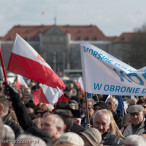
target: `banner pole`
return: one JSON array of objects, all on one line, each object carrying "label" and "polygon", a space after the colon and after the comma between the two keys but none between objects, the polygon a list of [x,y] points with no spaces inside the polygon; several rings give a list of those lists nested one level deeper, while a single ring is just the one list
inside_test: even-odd
[{"label": "banner pole", "polygon": [[86,105],[87,117],[87,124],[90,124],[90,120],[89,115],[88,105],[87,92],[85,92],[85,99]]},{"label": "banner pole", "polygon": [[6,84],[7,86],[8,84],[7,77],[6,73],[3,59],[1,49],[1,43],[0,46],[0,58],[3,71]]}]

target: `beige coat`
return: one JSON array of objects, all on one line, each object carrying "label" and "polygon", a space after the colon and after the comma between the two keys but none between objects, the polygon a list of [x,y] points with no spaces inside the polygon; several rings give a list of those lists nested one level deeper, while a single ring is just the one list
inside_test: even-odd
[{"label": "beige coat", "polygon": [[[124,131],[123,135],[126,137],[133,134],[132,125],[130,123]],[[138,135],[139,135],[143,134],[144,130],[144,125],[145,127],[144,123],[145,119],[141,124],[139,128],[137,130],[135,134]]]}]

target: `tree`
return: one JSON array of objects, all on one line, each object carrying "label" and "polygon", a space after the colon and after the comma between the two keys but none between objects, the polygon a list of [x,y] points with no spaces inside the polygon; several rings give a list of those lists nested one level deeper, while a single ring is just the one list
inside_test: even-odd
[{"label": "tree", "polygon": [[128,53],[129,53],[128,62],[130,62],[130,65],[136,68],[137,69],[139,69],[145,66],[146,66],[146,24],[145,24],[140,28],[135,30],[135,32],[134,32],[130,42],[131,46]]}]

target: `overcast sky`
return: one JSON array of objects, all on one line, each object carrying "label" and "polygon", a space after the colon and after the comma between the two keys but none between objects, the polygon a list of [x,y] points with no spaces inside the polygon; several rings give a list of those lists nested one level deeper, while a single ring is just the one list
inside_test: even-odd
[{"label": "overcast sky", "polygon": [[9,30],[15,25],[39,25],[43,24],[46,25],[50,25],[54,24],[54,17],[57,16],[57,25],[90,25],[90,24],[98,26],[103,33],[108,36],[120,35],[123,32],[132,32],[136,28],[141,27],[146,21],[146,0],[0,0],[0,37],[6,34],[8,30]]}]

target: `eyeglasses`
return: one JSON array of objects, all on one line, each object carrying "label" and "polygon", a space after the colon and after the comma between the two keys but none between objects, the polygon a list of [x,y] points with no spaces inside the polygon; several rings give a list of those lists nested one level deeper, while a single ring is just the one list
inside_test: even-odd
[{"label": "eyeglasses", "polygon": [[146,108],[146,106],[143,106],[143,108]]}]

